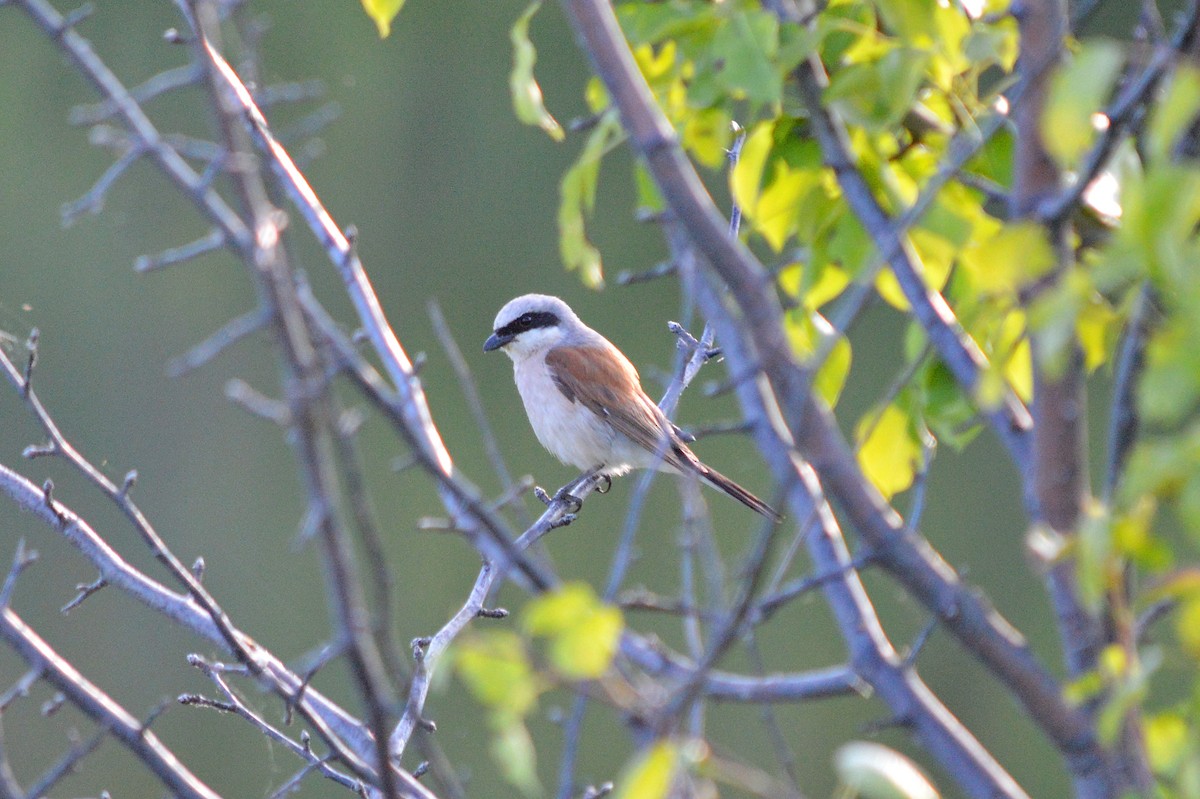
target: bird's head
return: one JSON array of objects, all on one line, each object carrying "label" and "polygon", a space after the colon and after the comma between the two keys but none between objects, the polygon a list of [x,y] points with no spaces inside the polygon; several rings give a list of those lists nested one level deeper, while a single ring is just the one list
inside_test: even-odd
[{"label": "bird's head", "polygon": [[483,348],[485,352],[502,349],[516,362],[547,350],[563,342],[572,330],[582,325],[570,307],[559,298],[540,294],[527,294],[511,300],[500,310],[495,319],[492,334],[486,341]]}]

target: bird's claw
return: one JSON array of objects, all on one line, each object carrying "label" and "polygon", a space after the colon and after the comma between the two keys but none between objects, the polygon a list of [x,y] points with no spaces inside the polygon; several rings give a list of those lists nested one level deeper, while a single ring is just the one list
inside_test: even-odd
[{"label": "bird's claw", "polygon": [[543,504],[550,506],[557,502],[563,503],[567,506],[566,515],[573,516],[581,510],[583,502],[580,498],[569,492],[574,484],[568,484],[552,495],[539,486],[535,486],[533,490],[535,495]]},{"label": "bird's claw", "polygon": [[582,508],[583,500],[568,491],[569,485],[559,490],[553,497],[553,501],[564,502],[567,507],[567,515],[576,515]]},{"label": "bird's claw", "polygon": [[610,476],[606,474],[599,474],[596,478],[597,481],[595,491],[599,494],[606,494],[612,488],[612,481]]}]

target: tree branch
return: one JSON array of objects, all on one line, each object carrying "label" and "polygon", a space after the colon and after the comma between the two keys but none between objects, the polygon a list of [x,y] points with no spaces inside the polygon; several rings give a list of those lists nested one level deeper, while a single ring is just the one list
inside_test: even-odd
[{"label": "tree branch", "polygon": [[724,223],[674,139],[674,133],[657,108],[608,7],[597,0],[563,0],[575,28],[630,131],[630,139],[650,167],[660,190],[685,228],[693,246],[707,258],[732,291],[753,342],[755,358],[743,362],[743,368],[760,367],[773,384],[797,445],[858,531],[880,556],[880,563],[944,624],[980,661],[1000,679],[1077,771],[1095,768],[1103,761],[1102,751],[1087,717],[1065,701],[1058,682],[1036,659],[1021,636],[972,590],[967,588],[920,534],[905,535],[902,520],[866,482],[830,414],[811,398],[783,334],[781,313],[763,269],[742,246],[729,241]]},{"label": "tree branch", "polygon": [[0,635],[27,663],[41,671],[42,678],[53,685],[87,716],[106,729],[154,773],[157,778],[177,796],[187,799],[220,799],[219,795],[197,778],[154,734],[59,655],[42,639],[8,606],[0,609]]}]

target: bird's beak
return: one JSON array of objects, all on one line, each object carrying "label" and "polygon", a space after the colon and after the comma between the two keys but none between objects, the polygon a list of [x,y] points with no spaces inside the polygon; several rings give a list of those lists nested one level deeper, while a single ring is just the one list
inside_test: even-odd
[{"label": "bird's beak", "polygon": [[513,340],[514,336],[511,334],[505,334],[493,333],[485,342],[483,348],[484,352],[490,352],[502,348]]}]

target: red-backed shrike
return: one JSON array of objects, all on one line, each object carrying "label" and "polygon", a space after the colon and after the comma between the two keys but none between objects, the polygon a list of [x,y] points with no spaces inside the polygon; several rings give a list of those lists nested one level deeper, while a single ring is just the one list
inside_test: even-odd
[{"label": "red-backed shrike", "polygon": [[613,343],[584,324],[565,302],[550,295],[528,294],[509,301],[496,316],[493,333],[484,344],[485,353],[502,348],[514,363],[515,382],[537,439],[550,453],[567,465],[616,477],[636,468],[653,468],[674,473],[691,473],[764,516],[778,522],[782,516],[748,490],[702,463],[685,443],[680,432],[642,389],[636,368]]}]

